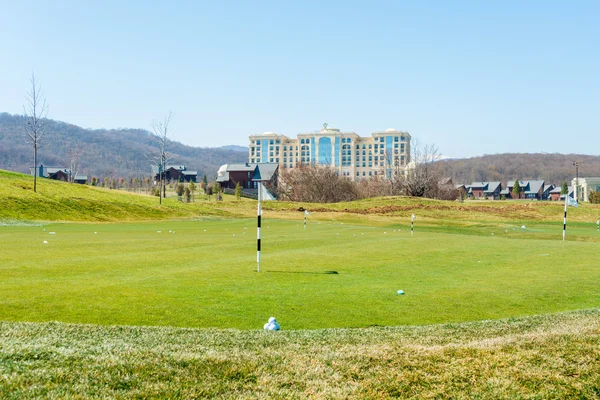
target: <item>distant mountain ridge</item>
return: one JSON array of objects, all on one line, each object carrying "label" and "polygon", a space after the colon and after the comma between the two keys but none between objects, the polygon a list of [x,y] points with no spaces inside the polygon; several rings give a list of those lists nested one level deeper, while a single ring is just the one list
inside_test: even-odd
[{"label": "distant mountain ridge", "polygon": [[[151,176],[151,170],[148,149],[156,148],[156,140],[148,131],[141,129],[85,129],[65,122],[49,120],[43,147],[39,149],[39,162],[46,166],[69,167],[69,150],[79,143],[81,150],[79,174],[100,177],[126,178]],[[468,184],[475,181],[500,181],[542,179],[549,183],[560,184],[564,181],[570,182],[575,176],[574,161],[579,163],[579,176],[600,176],[600,156],[578,154],[506,153],[461,159],[446,159],[436,162],[443,177],[452,177],[454,182]],[[205,174],[213,180],[220,166],[227,163],[242,163],[248,161],[248,147],[232,145],[215,148],[198,148],[171,141],[169,145],[169,164],[187,165],[188,169],[198,171],[199,179]],[[0,113],[0,168],[29,174],[28,167],[32,165],[32,148],[26,141],[23,128],[25,121],[23,116]]]},{"label": "distant mountain ridge", "polygon": [[578,162],[580,177],[600,177],[600,156],[577,154],[517,153],[505,153],[462,159],[446,159],[438,161],[437,165],[440,169],[442,176],[452,178],[455,183],[469,184],[473,182],[489,181],[512,182],[516,179],[527,180],[541,179],[549,183],[560,185],[565,181],[569,184],[576,174],[576,169],[573,163]]},{"label": "distant mountain ridge", "polygon": [[[148,158],[151,149],[157,149],[156,139],[148,131],[141,129],[87,129],[61,121],[48,120],[46,132],[42,142],[43,146],[38,151],[39,164],[47,166],[69,167],[69,152],[77,143],[81,149],[79,160],[81,167],[76,173],[99,177],[130,178],[151,176],[151,162],[152,158]],[[170,140],[168,150],[170,164],[186,165],[189,170],[198,171],[199,180],[205,173],[210,180],[215,177],[219,167],[226,163],[248,162],[248,150],[242,146],[227,146],[216,148],[202,148],[189,146]],[[27,143],[23,128],[25,121],[24,116],[0,113],[0,168],[29,174],[28,167],[32,166],[32,147]]]}]

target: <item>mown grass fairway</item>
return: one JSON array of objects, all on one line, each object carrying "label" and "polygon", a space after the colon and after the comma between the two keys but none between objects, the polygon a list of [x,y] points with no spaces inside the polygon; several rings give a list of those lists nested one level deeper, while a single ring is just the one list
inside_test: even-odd
[{"label": "mown grass fairway", "polygon": [[[593,237],[596,232],[587,226],[572,229],[569,235],[588,234],[593,241],[560,241],[560,225],[522,228],[516,225],[479,227],[469,234],[460,229],[433,225],[410,234],[407,226],[395,221],[369,226],[331,221],[316,221],[319,213],[314,213],[305,232],[301,220],[274,220],[265,212],[263,227],[262,273],[256,273],[256,225],[255,219],[106,224],[48,224],[41,226],[0,226],[0,239],[4,245],[0,257],[0,319],[11,321],[56,321],[80,323],[260,329],[270,316],[276,316],[284,329],[307,329],[427,324],[493,319],[596,307],[600,306],[600,269],[597,265],[598,243]],[[400,289],[407,293],[402,296],[395,294]]]}]

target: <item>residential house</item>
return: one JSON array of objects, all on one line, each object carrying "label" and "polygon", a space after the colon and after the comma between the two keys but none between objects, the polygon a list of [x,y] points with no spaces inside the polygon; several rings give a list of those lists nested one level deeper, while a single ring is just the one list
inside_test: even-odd
[{"label": "residential house", "polygon": [[[555,187],[555,185],[551,184],[546,185],[545,180],[529,180],[527,181],[519,180],[519,186],[521,190],[517,198],[519,199],[538,200],[547,200],[551,197],[550,193]],[[514,190],[515,189],[514,184],[516,180],[509,180],[506,185],[505,189],[501,190],[501,195],[503,195],[507,198],[514,198],[515,195]]]},{"label": "residential house", "polygon": [[470,185],[468,191],[470,199],[471,198],[479,199],[486,198],[493,200],[498,199],[500,195],[502,189],[501,182],[494,181],[492,182],[474,182]]},{"label": "residential house", "polygon": [[238,164],[225,164],[219,168],[216,181],[225,191],[235,189],[237,182],[242,187],[245,194],[249,194],[252,197],[258,195],[259,183],[263,183],[263,185],[266,189],[263,193],[262,198],[270,198],[274,199],[277,194],[278,176],[278,169],[279,165],[275,163],[243,163]]},{"label": "residential house", "polygon": [[[47,167],[40,165],[37,169],[37,176],[55,180],[58,180],[68,182],[71,175],[71,171],[67,168],[55,167]],[[33,176],[36,169],[35,167],[30,167],[30,174]]]},{"label": "residential house", "polygon": [[[557,201],[564,200],[566,196],[562,194],[562,188],[561,186],[557,186],[554,188],[549,192],[550,198],[553,201]],[[568,196],[572,198],[574,198],[574,190],[572,186],[568,186]]]},{"label": "residential house", "polygon": [[[174,181],[175,182],[192,182],[197,183],[197,171],[188,171],[186,165],[166,165],[165,168],[164,179],[168,182]],[[152,171],[154,176],[155,181],[159,181],[160,166],[152,165]]]}]

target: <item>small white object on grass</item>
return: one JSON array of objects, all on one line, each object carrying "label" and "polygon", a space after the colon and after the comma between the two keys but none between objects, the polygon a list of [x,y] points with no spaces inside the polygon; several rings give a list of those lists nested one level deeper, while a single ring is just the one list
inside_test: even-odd
[{"label": "small white object on grass", "polygon": [[44,232],[46,232],[46,229],[43,229]]},{"label": "small white object on grass", "polygon": [[264,326],[264,330],[271,331],[276,331],[280,330],[280,326],[277,322],[275,317],[270,317],[268,321]]},{"label": "small white object on grass", "polygon": [[160,229],[159,231],[158,229],[157,233],[161,233]]},{"label": "small white object on grass", "polygon": [[365,233],[361,233],[361,236],[365,235],[363,234]]},{"label": "small white object on grass", "polygon": [[233,234],[233,237],[236,237],[236,234]]},{"label": "small white object on grass", "polygon": [[50,236],[51,235],[57,234],[54,232],[49,232]]},{"label": "small white object on grass", "polygon": [[339,236],[339,233],[336,233],[336,236]]},{"label": "small white object on grass", "polygon": [[491,235],[494,235],[494,232],[492,232]]},{"label": "small white object on grass", "polygon": [[48,242],[47,241],[43,241],[44,244],[48,244]]},{"label": "small white object on grass", "polygon": [[356,237],[356,234],[354,234],[354,237]]},{"label": "small white object on grass", "polygon": [[527,226],[523,225],[522,224],[521,229],[526,229],[526,227]]},{"label": "small white object on grass", "polygon": [[97,234],[97,232],[94,232],[94,234]]},{"label": "small white object on grass", "polygon": [[206,229],[203,231],[206,232]]},{"label": "small white object on grass", "polygon": [[387,234],[387,232],[384,232],[384,234]]},{"label": "small white object on grass", "polygon": [[246,235],[246,232],[242,233],[245,235]]},{"label": "small white object on grass", "polygon": [[404,291],[402,290],[398,290],[397,293],[399,295],[404,295]]}]

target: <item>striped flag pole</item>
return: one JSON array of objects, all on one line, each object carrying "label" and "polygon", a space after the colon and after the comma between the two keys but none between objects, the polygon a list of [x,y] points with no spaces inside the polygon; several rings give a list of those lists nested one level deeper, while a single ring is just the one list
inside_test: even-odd
[{"label": "striped flag pole", "polygon": [[257,272],[260,272],[260,261],[261,241],[261,217],[262,213],[261,208],[261,193],[262,185],[259,181],[258,190],[258,195],[257,218]]},{"label": "striped flag pole", "polygon": [[565,241],[566,235],[566,230],[567,212],[568,198],[568,194],[566,194],[565,199],[564,215],[563,230],[563,241]]},{"label": "striped flag pole", "polygon": [[305,210],[304,215],[304,229],[306,229],[307,225],[307,213]]},{"label": "striped flag pole", "polygon": [[413,235],[414,229],[414,222],[415,218],[416,218],[414,214],[412,214],[411,221],[411,235]]}]

